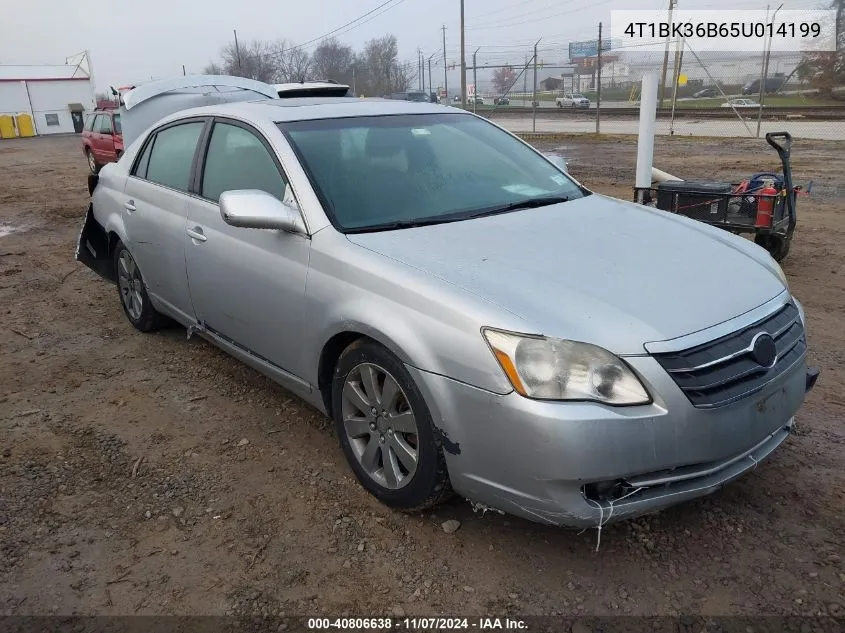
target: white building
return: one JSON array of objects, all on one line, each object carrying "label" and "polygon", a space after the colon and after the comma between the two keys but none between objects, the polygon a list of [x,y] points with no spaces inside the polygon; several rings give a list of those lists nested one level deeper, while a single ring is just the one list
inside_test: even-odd
[{"label": "white building", "polygon": [[92,110],[95,106],[95,97],[92,79],[86,62],[61,65],[0,65],[0,115],[12,115],[29,114],[33,119],[36,135],[81,132],[83,121],[82,110]]}]

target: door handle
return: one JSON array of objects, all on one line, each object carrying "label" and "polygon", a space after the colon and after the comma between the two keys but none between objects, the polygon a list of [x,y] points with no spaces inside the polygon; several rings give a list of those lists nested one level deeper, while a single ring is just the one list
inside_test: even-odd
[{"label": "door handle", "polygon": [[206,242],[207,238],[202,231],[201,227],[197,227],[192,228],[194,229],[188,228],[186,233],[194,240],[201,242]]},{"label": "door handle", "polygon": [[134,212],[136,209],[136,207],[134,203],[134,200],[130,200],[126,202],[125,202],[124,206],[126,210],[130,212]]}]

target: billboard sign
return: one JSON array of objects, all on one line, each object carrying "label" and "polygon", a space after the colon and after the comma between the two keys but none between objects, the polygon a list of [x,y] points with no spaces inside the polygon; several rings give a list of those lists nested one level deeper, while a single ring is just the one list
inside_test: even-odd
[{"label": "billboard sign", "polygon": [[[598,55],[598,40],[589,40],[591,41],[573,42],[569,44],[569,59],[572,60],[577,58],[594,57]],[[612,50],[612,44],[610,40],[602,40],[602,52]]]}]

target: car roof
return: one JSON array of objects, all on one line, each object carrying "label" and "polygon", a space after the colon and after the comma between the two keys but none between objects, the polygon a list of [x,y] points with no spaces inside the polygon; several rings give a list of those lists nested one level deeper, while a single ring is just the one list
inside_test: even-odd
[{"label": "car roof", "polygon": [[188,117],[205,116],[228,116],[250,120],[274,123],[292,121],[368,116],[396,115],[401,114],[469,113],[433,103],[403,101],[377,98],[365,99],[350,97],[305,97],[301,98],[267,99],[213,105],[181,110],[161,120],[170,121]]}]

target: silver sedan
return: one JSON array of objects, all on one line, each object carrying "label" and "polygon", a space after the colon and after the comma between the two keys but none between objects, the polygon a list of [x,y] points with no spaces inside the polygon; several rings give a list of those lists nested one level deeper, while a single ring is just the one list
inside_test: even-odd
[{"label": "silver sedan", "polygon": [[173,320],[284,385],[334,420],[341,447],[360,484],[388,506],[408,510],[428,507],[455,492],[476,504],[554,525],[591,526],[661,508],[711,492],[754,467],[785,439],[816,373],[807,369],[803,310],[789,291],[782,271],[764,250],[748,241],[688,219],[592,193],[527,144],[481,117],[437,105],[330,97],[315,99],[270,99],[181,110],[160,120],[130,145],[121,159],[90,178],[91,200],[76,257],[115,283],[128,321],[145,333]]}]

